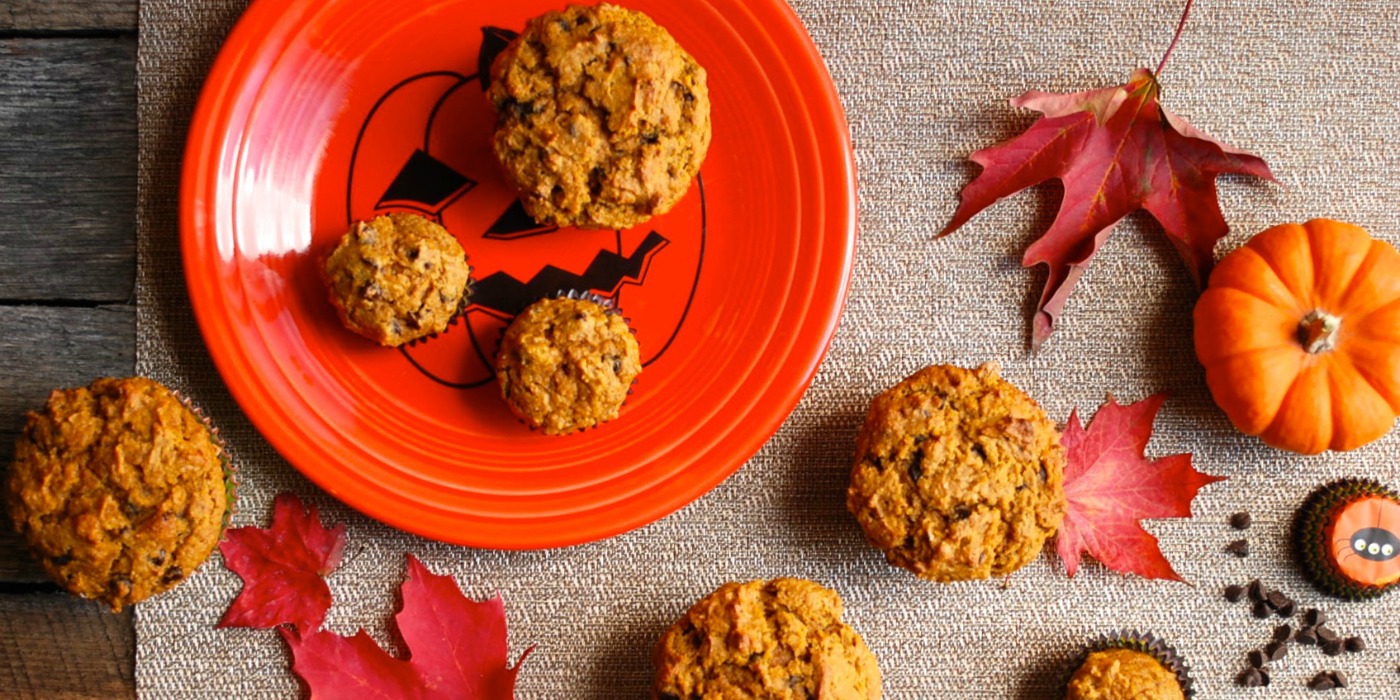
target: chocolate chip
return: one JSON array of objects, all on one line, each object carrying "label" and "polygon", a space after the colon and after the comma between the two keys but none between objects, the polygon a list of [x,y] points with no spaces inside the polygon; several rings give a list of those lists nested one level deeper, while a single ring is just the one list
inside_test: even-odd
[{"label": "chocolate chip", "polygon": [[1329,671],[1328,676],[1334,683],[1337,688],[1344,688],[1348,687],[1348,683],[1344,675],[1339,671]]},{"label": "chocolate chip", "polygon": [[1244,530],[1249,528],[1252,522],[1252,518],[1248,512],[1238,512],[1229,516],[1228,521],[1231,527],[1237,530]]},{"label": "chocolate chip", "polygon": [[1242,558],[1249,556],[1249,542],[1245,539],[1241,539],[1229,543],[1225,548],[1226,552]]},{"label": "chocolate chip", "polygon": [[1270,617],[1273,611],[1265,601],[1257,601],[1253,604],[1252,613],[1256,618],[1263,619]]},{"label": "chocolate chip", "polygon": [[1345,639],[1344,644],[1346,651],[1353,653],[1361,652],[1365,650],[1366,646],[1363,640],[1358,636],[1353,636]]},{"label": "chocolate chip", "polygon": [[1316,628],[1316,633],[1319,640],[1324,643],[1329,643],[1335,641],[1341,641],[1339,635],[1326,626],[1320,626]]},{"label": "chocolate chip", "polygon": [[1288,624],[1283,624],[1275,627],[1272,637],[1274,641],[1285,642],[1292,638],[1293,634],[1292,628]]},{"label": "chocolate chip", "polygon": [[1254,601],[1260,601],[1264,600],[1264,588],[1262,584],[1258,579],[1254,579],[1247,584],[1247,592],[1250,599]]},{"label": "chocolate chip", "polygon": [[1224,596],[1227,601],[1232,603],[1236,603],[1243,599],[1245,593],[1245,589],[1243,586],[1235,585],[1230,585],[1225,588],[1224,592]]},{"label": "chocolate chip", "polygon": [[1267,593],[1266,599],[1271,608],[1278,610],[1294,605],[1291,599],[1280,591],[1275,590]]},{"label": "chocolate chip", "polygon": [[1251,667],[1246,669],[1239,674],[1237,678],[1238,685],[1245,687],[1260,687],[1264,685],[1263,674],[1259,669]]},{"label": "chocolate chip", "polygon": [[1269,686],[1271,681],[1270,673],[1265,669],[1260,669],[1259,674],[1260,672],[1261,686]]},{"label": "chocolate chip", "polygon": [[1287,653],[1287,645],[1285,642],[1275,641],[1265,645],[1264,652],[1271,661],[1278,661],[1285,657]]},{"label": "chocolate chip", "polygon": [[1317,627],[1325,624],[1326,620],[1325,614],[1322,610],[1315,608],[1308,608],[1303,615],[1304,624],[1310,627]]},{"label": "chocolate chip", "polygon": [[1256,649],[1251,651],[1247,655],[1247,660],[1250,666],[1254,668],[1262,668],[1267,664],[1268,658],[1264,651]]},{"label": "chocolate chip", "polygon": [[1300,644],[1309,645],[1317,644],[1319,641],[1314,628],[1306,627],[1299,630],[1294,636],[1294,641]]},{"label": "chocolate chip", "polygon": [[1289,618],[1293,616],[1295,611],[1295,602],[1289,601],[1288,603],[1278,608],[1276,612],[1280,617]]},{"label": "chocolate chip", "polygon": [[73,561],[73,557],[70,552],[50,558],[50,563],[55,566],[61,567],[65,566]]},{"label": "chocolate chip", "polygon": [[1330,677],[1328,673],[1324,671],[1317,674],[1307,683],[1307,687],[1313,690],[1330,690],[1336,687],[1334,680]]},{"label": "chocolate chip", "polygon": [[1343,653],[1344,649],[1344,643],[1340,640],[1333,640],[1333,641],[1323,643],[1322,647],[1323,653],[1329,656],[1337,656]]}]

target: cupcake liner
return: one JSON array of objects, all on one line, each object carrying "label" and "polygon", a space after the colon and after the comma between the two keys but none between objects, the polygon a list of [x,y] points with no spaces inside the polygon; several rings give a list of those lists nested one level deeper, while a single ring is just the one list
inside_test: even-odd
[{"label": "cupcake liner", "polygon": [[218,429],[206,414],[185,395],[179,391],[171,389],[170,393],[188,410],[196,416],[205,428],[212,442],[218,450],[218,457],[224,476],[224,484],[227,502],[221,526],[225,530],[229,527],[236,509],[239,484],[237,470],[228,453],[227,446]]},{"label": "cupcake liner", "polygon": [[[602,307],[606,315],[620,317],[626,325],[628,330],[635,338],[636,331],[633,327],[630,318],[625,316],[612,299],[598,294],[590,290],[568,289],[560,289],[553,293],[530,304],[532,305],[546,299],[566,299],[578,301],[589,301]],[[518,421],[533,432],[541,428],[533,425],[515,409],[513,404],[503,396]],[[506,334],[515,320],[512,320],[501,327],[497,340],[497,351],[498,355]],[[581,427],[560,436],[584,432],[617,419],[601,420],[590,426]],[[641,373],[640,371],[628,386],[626,395],[631,397]],[[496,365],[492,365],[499,382],[499,371]],[[626,398],[619,407],[619,418],[621,409],[627,405]]]},{"label": "cupcake liner", "polygon": [[1101,635],[1087,644],[1073,660],[1067,671],[1063,675],[1061,686],[1067,688],[1073,675],[1087,660],[1092,653],[1112,649],[1127,649],[1148,654],[1175,675],[1185,698],[1191,698],[1195,696],[1194,683],[1185,662],[1174,648],[1153,634],[1127,630]]},{"label": "cupcake liner", "polygon": [[1400,502],[1400,495],[1375,480],[1350,478],[1327,483],[1313,491],[1296,513],[1293,528],[1293,553],[1306,577],[1322,592],[1346,600],[1365,600],[1377,598],[1396,586],[1394,583],[1382,586],[1363,584],[1348,578],[1340,568],[1332,554],[1331,539],[1327,534],[1332,515],[1340,508],[1359,500],[1372,497],[1384,498]]}]

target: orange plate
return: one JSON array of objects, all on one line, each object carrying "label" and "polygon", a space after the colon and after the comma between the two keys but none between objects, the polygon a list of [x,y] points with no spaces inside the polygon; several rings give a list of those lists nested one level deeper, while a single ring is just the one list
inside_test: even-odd
[{"label": "orange plate", "polygon": [[[711,489],[751,457],[789,415],[817,369],[838,323],[852,264],[856,219],[854,166],[846,123],[829,76],[804,29],[783,0],[640,0],[626,3],[665,26],[708,71],[713,107],[714,141],[697,183],[673,212],[628,231],[543,230],[522,218],[489,150],[492,120],[480,70],[527,18],[564,5],[561,0],[523,2],[307,0],[256,0],[229,37],[203,89],[187,147],[181,195],[183,260],[194,311],[216,364],[236,399],[266,438],[300,471],[340,500],[393,526],[443,541],[495,548],[540,548],[583,543],[636,528],[674,511]],[[597,429],[561,438],[532,433],[508,412],[489,368],[503,323],[530,299],[567,287],[589,289],[614,299],[635,328],[647,364],[620,418]],[[318,279],[317,261],[352,222],[392,210],[414,210],[437,218],[460,239],[474,266],[475,302],[447,332],[402,350],[380,348],[341,328]]]}]

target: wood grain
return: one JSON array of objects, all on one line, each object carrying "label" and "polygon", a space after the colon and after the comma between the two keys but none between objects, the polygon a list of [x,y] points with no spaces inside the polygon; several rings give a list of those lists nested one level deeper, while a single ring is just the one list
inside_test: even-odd
[{"label": "wood grain", "polygon": [[[5,465],[0,473],[6,472],[13,453],[13,442],[27,411],[42,406],[49,392],[54,388],[85,385],[99,376],[128,376],[135,371],[135,306],[102,306],[95,308],[0,306],[0,355],[5,361],[0,363],[0,464]],[[45,581],[46,577],[5,522],[0,529],[0,583]]]},{"label": "wood grain", "polygon": [[124,302],[132,297],[135,269],[135,222],[137,141],[134,74],[136,38],[130,37],[55,39],[0,39],[0,135],[0,232],[0,301]]},{"label": "wood grain", "polygon": [[46,700],[89,698],[111,699],[136,697],[134,675],[134,627],[130,609],[116,615],[93,602],[56,592],[0,594],[0,698],[42,698]]},{"label": "wood grain", "polygon": [[135,32],[137,25],[137,0],[6,0],[0,7],[0,30],[41,31],[120,31]]}]

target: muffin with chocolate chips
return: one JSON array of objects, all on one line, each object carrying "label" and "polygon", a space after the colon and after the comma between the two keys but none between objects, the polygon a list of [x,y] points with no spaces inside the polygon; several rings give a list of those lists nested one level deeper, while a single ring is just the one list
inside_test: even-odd
[{"label": "muffin with chocolate chips", "polygon": [[725,584],[697,602],[663,634],[653,654],[656,670],[652,698],[656,700],[699,700],[703,698],[748,698],[774,700],[821,698],[825,700],[877,700],[882,696],[880,672],[876,658],[858,634],[842,620],[843,604],[836,592],[804,579],[780,578],[775,580]]},{"label": "muffin with chocolate chips", "polygon": [[12,523],[53,579],[74,594],[99,600],[116,610],[171,588],[192,574],[209,557],[220,538],[233,497],[222,446],[208,424],[169,389],[149,379],[139,377],[124,379],[101,378],[87,387],[52,391],[44,410],[30,413],[17,444],[4,495]]},{"label": "muffin with chocolate chips", "polygon": [[1175,649],[1150,634],[1131,632],[1101,637],[1090,645],[1067,684],[1064,700],[1185,700],[1194,696],[1193,683],[1187,668]]},{"label": "muffin with chocolate chips", "polygon": [[322,275],[330,299],[345,327],[382,345],[395,347],[445,330],[460,309],[467,293],[470,271],[463,248],[454,237],[434,221],[415,214],[391,213],[366,222],[357,222],[340,240],[324,261]]},{"label": "muffin with chocolate chips", "polygon": [[870,543],[883,552],[889,562],[935,582],[976,579],[1009,574],[1037,557],[1046,539],[1056,532],[1066,509],[1063,481],[1065,453],[1054,425],[1035,402],[1000,376],[997,364],[987,364],[973,371],[945,364],[927,367],[874,398],[860,433],[847,496],[848,510],[855,516]]},{"label": "muffin with chocolate chips", "polygon": [[711,138],[710,107],[706,73],[666,30],[641,13],[607,4],[571,7],[534,18],[494,62],[488,95],[498,115],[493,148],[527,211],[539,223],[590,228],[628,228],[669,210],[684,196],[704,160]]},{"label": "muffin with chocolate chips", "polygon": [[639,346],[625,320],[611,308],[592,298],[563,297],[542,300],[528,307],[506,328],[495,363],[503,398],[525,423],[550,435],[562,435],[594,426],[617,417],[634,381],[642,371]]}]

